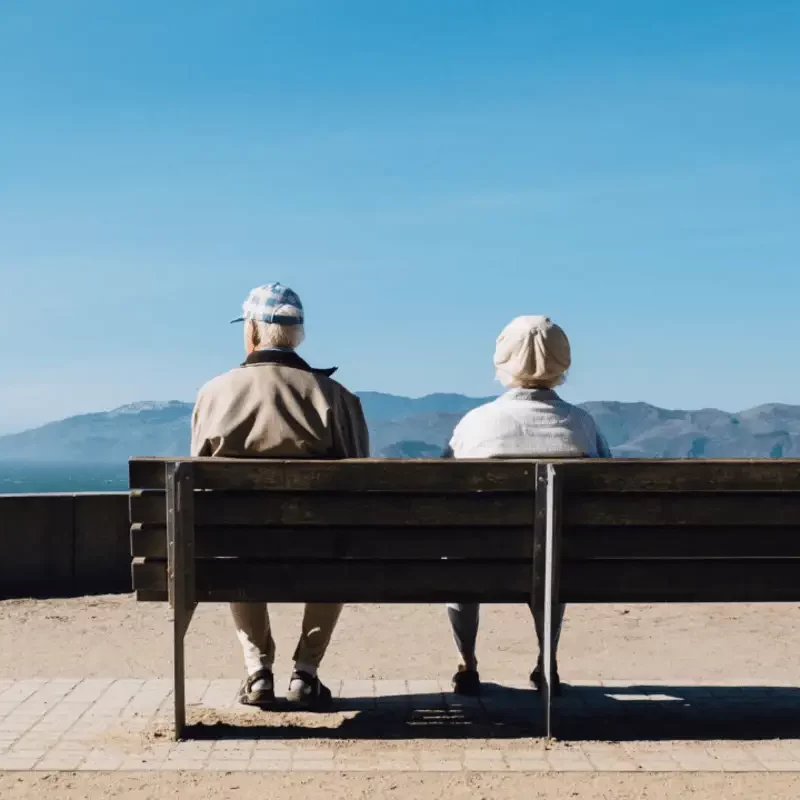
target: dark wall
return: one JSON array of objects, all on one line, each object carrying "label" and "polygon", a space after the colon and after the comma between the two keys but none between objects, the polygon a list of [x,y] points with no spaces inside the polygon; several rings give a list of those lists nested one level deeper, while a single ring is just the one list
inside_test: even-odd
[{"label": "dark wall", "polygon": [[46,597],[131,592],[128,507],[128,494],[102,494],[78,494],[0,495],[0,598],[19,597]]}]

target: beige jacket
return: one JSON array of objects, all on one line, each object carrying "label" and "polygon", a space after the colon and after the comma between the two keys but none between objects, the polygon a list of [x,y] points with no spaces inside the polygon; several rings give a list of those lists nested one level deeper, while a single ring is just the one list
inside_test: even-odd
[{"label": "beige jacket", "polygon": [[314,370],[294,352],[262,349],[251,354],[243,365],[211,380],[200,390],[192,416],[192,456],[330,459],[369,457],[368,430],[359,399],[330,377],[334,370]]}]

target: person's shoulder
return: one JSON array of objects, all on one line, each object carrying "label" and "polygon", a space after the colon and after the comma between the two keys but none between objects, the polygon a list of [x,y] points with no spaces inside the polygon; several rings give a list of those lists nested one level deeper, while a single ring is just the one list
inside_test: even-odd
[{"label": "person's shoulder", "polygon": [[461,418],[456,427],[456,430],[469,428],[475,425],[479,425],[496,416],[503,411],[500,403],[501,396],[474,408],[469,411]]},{"label": "person's shoulder", "polygon": [[317,377],[320,382],[328,386],[344,401],[351,404],[360,406],[361,401],[357,394],[347,388],[344,384],[330,376],[323,373],[317,373]]},{"label": "person's shoulder", "polygon": [[562,405],[569,413],[573,419],[577,421],[585,427],[593,430],[597,430],[597,426],[595,421],[591,414],[586,410],[577,405],[561,400]]},{"label": "person's shoulder", "polygon": [[245,370],[239,366],[215,376],[202,385],[197,394],[198,398],[211,397],[219,393],[230,389],[232,385],[242,380]]}]

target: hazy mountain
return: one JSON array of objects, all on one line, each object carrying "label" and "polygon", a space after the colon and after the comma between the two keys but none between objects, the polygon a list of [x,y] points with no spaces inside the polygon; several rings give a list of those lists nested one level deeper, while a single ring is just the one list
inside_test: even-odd
[{"label": "hazy mountain", "polygon": [[[734,414],[711,408],[691,411],[663,409],[643,403],[589,402],[582,406],[592,414],[618,457],[800,457],[800,406],[768,404]],[[20,433],[0,437],[0,460],[121,463],[133,455],[183,455],[188,453],[190,404],[177,401],[135,403],[107,412],[83,414]],[[370,428],[373,454],[385,457],[434,457],[441,451],[462,414],[488,400],[453,394],[438,394],[416,399],[372,392],[360,393]]]}]

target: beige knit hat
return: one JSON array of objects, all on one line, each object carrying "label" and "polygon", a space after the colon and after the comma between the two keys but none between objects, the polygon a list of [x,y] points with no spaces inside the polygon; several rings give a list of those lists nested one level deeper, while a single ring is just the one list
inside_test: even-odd
[{"label": "beige knit hat", "polygon": [[553,387],[560,383],[571,362],[570,344],[563,329],[544,316],[522,316],[513,320],[498,337],[494,359],[498,379],[507,387]]}]

